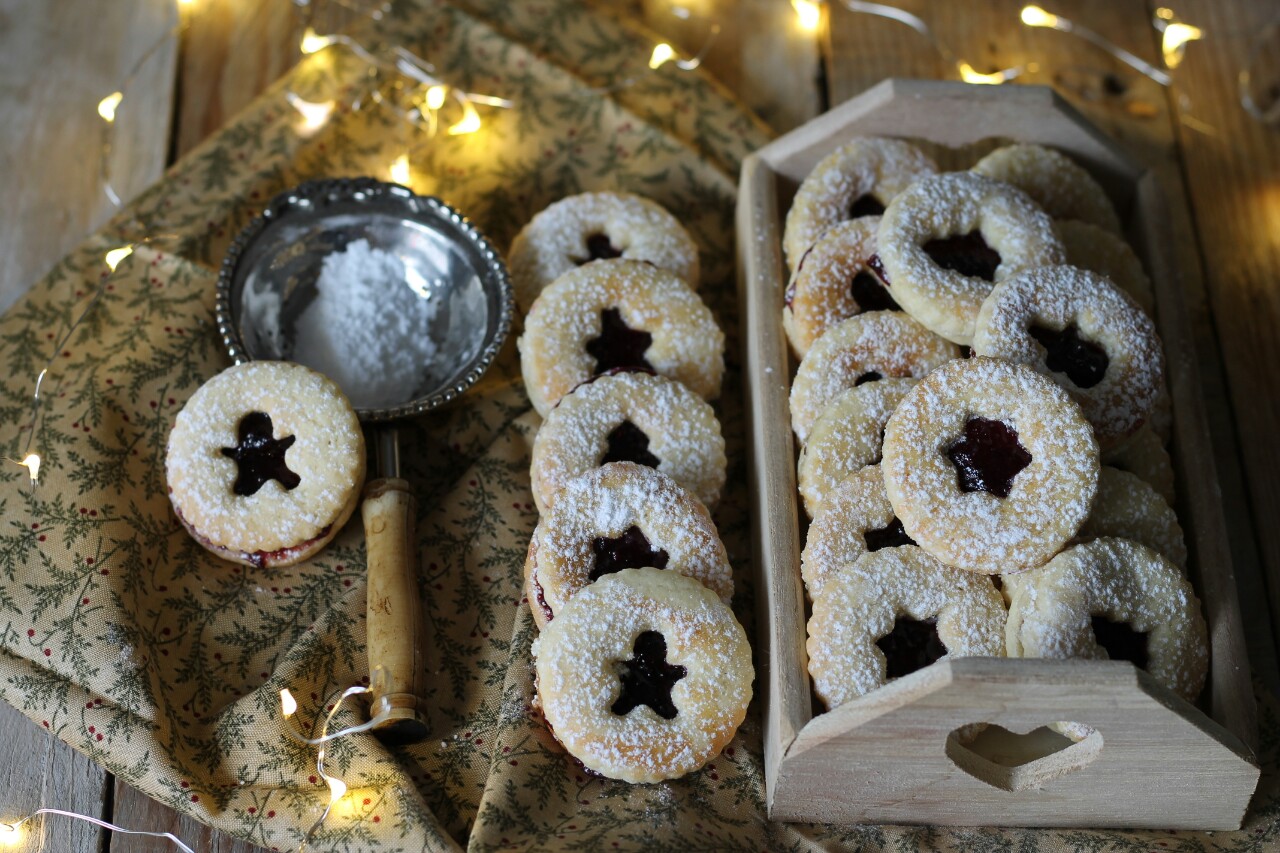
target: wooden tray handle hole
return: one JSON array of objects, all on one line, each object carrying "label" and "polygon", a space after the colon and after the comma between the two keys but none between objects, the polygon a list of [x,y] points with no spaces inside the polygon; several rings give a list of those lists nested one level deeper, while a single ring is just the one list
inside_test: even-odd
[{"label": "wooden tray handle hole", "polygon": [[1085,768],[1100,755],[1103,745],[1102,733],[1087,725],[1071,722],[1059,722],[1042,726],[1022,735],[993,724],[967,724],[952,731],[947,737],[945,751],[948,758],[962,771],[984,783],[1006,791],[1019,791],[1042,787],[1053,780]]}]

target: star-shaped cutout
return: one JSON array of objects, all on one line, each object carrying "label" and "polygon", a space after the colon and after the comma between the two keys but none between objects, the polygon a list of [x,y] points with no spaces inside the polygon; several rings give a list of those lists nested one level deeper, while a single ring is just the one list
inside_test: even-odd
[{"label": "star-shaped cutout", "polygon": [[685,666],[667,664],[667,644],[662,634],[656,631],[644,631],[636,638],[633,648],[633,659],[621,662],[620,678],[622,685],[622,693],[610,708],[613,713],[622,717],[641,704],[648,706],[663,719],[674,719],[678,712],[671,695],[674,684],[688,675]]},{"label": "star-shaped cutout", "polygon": [[995,273],[1002,260],[1000,254],[988,245],[980,231],[975,231],[968,234],[932,240],[923,245],[923,250],[940,267],[957,272],[965,276],[981,278],[987,281],[994,281]]},{"label": "star-shaped cutout", "polygon": [[1000,421],[974,417],[966,422],[964,436],[952,444],[946,451],[957,471],[959,489],[964,492],[985,491],[1002,498],[1008,497],[1014,477],[1032,461],[1032,455],[1019,443],[1017,431]]},{"label": "star-shaped cutout", "polygon": [[649,567],[661,569],[665,568],[669,559],[667,551],[660,549],[653,549],[643,532],[637,526],[633,525],[617,537],[598,537],[593,540],[593,550],[595,557],[594,567],[589,574],[589,579],[593,582],[606,575],[628,568],[640,568]]},{"label": "star-shaped cutout", "polygon": [[646,433],[629,420],[625,420],[606,436],[607,449],[600,461],[600,465],[621,461],[627,461],[657,469],[661,460],[648,450],[650,441]]},{"label": "star-shaped cutout", "polygon": [[617,308],[609,308],[601,311],[601,331],[599,336],[588,341],[585,346],[585,351],[596,360],[596,374],[619,368],[641,368],[650,371],[654,370],[643,356],[653,341],[650,332],[632,329],[628,326]]},{"label": "star-shaped cutout", "polygon": [[285,452],[296,440],[296,436],[291,435],[281,439],[273,439],[273,426],[270,416],[263,412],[250,412],[243,417],[238,426],[238,443],[236,447],[221,449],[222,455],[233,459],[237,463],[238,475],[233,485],[234,493],[243,496],[254,495],[268,480],[275,479],[288,491],[300,484],[300,476],[288,468],[285,461]]},{"label": "star-shaped cutout", "polygon": [[1083,389],[1095,386],[1104,378],[1110,359],[1103,347],[1081,337],[1077,326],[1073,323],[1060,331],[1037,325],[1031,326],[1028,331],[1046,350],[1045,364],[1052,371],[1066,374],[1076,386]]},{"label": "star-shaped cutout", "polygon": [[886,676],[891,679],[901,677],[928,666],[945,655],[948,651],[939,638],[935,619],[917,620],[905,615],[899,615],[891,632],[875,642],[886,658]]}]

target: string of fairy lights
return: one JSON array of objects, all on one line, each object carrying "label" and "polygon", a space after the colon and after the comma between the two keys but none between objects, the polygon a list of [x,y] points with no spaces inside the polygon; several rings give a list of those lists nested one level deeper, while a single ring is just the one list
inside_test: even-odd
[{"label": "string of fairy lights", "polygon": [[[485,125],[479,108],[511,108],[514,102],[501,97],[467,91],[444,83],[431,63],[399,44],[372,50],[348,33],[318,33],[314,26],[312,0],[292,0],[304,19],[299,51],[304,58],[333,48],[343,48],[394,79],[396,88],[410,87],[406,97],[391,98],[376,87],[367,95],[372,103],[390,109],[430,139],[442,132],[452,136],[476,133]],[[1169,71],[1181,64],[1188,43],[1206,37],[1203,29],[1183,22],[1168,8],[1157,8],[1152,23],[1161,36],[1163,70],[1122,49],[1097,32],[1033,4],[1020,9],[1020,22],[1027,27],[1051,29],[1081,38],[1163,87],[1173,84]],[[38,442],[45,388],[56,358],[135,250],[173,235],[154,234],[105,251],[101,260],[107,269],[89,300],[64,333],[35,378],[26,437],[18,464],[27,469],[33,490],[39,483],[42,462]],[[329,789],[329,800],[300,843],[300,853],[307,848],[339,802],[349,793],[345,781],[325,771],[326,747],[335,740],[370,730],[385,721],[378,715],[364,723],[332,732],[328,731],[345,702],[370,691],[366,686],[347,687],[329,704],[317,737],[307,738],[292,723],[299,707],[288,689],[280,690],[280,718],[287,735],[299,743],[317,747],[315,767]],[[1001,84],[1038,69],[1034,62],[988,72],[979,71],[951,50],[921,17],[891,5],[863,0],[828,0],[851,12],[881,17],[906,25],[925,38],[962,81],[981,84]],[[190,26],[189,9],[202,0],[176,0],[178,24],[142,53],[119,86],[96,105],[102,123],[100,179],[105,195],[116,208],[124,204],[112,184],[111,163],[117,114],[140,70],[166,41]],[[92,816],[54,808],[39,808],[20,818],[0,824],[0,846],[23,843],[23,829],[44,816],[58,816],[86,822],[111,832],[163,838],[185,853],[195,852],[172,833],[128,829]],[[670,63],[680,71],[693,71],[702,64],[721,28],[712,20],[702,47],[693,55],[684,55],[665,40],[654,45],[647,66],[653,72]],[[326,126],[339,106],[336,100],[312,102],[289,90],[284,98],[298,114],[297,133],[311,134]],[[817,32],[822,25],[825,0],[790,0],[797,27],[806,32]],[[411,148],[392,160],[386,169],[391,180],[408,186],[412,180]],[[389,10],[389,4],[364,7],[351,0],[329,0],[377,21]],[[678,18],[689,19],[693,13],[677,3],[670,9]],[[639,78],[630,77],[604,91],[612,91],[635,84]],[[346,106],[359,109],[357,101]]]}]

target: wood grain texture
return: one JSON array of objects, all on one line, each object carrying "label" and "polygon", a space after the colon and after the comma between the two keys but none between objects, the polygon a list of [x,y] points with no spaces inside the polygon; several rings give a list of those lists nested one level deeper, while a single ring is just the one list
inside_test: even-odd
[{"label": "wood grain texture", "polygon": [[[796,522],[777,517],[785,511],[799,517],[786,407],[788,366],[779,336],[783,273],[777,256],[782,217],[799,178],[846,138],[866,134],[904,136],[955,147],[960,160],[973,158],[972,145],[987,137],[1022,140],[1056,147],[1087,165],[1116,198],[1132,198],[1128,229],[1157,289],[1157,324],[1170,350],[1186,353],[1192,333],[1175,272],[1163,253],[1167,244],[1167,210],[1153,176],[1128,160],[1123,150],[1085,126],[1079,114],[1048,88],[998,88],[951,83],[888,80],[756,152],[744,169],[738,212],[747,337],[761,339],[746,352],[751,420],[759,587],[764,590],[768,688],[800,693],[770,693],[765,750],[771,813],[788,819],[963,824],[1005,821],[1018,825],[1170,825],[1220,828],[1238,825],[1258,777],[1247,747],[1256,740],[1256,724],[1235,587],[1225,555],[1228,549],[1194,358],[1177,357],[1170,372],[1176,423],[1175,454],[1183,481],[1182,519],[1189,529],[1193,571],[1210,624],[1212,672],[1205,699],[1212,720],[1146,678],[1122,691],[1108,681],[1117,672],[1110,663],[1073,670],[1083,680],[1062,694],[1052,668],[1035,661],[986,661],[965,689],[949,690],[925,720],[878,705],[880,690],[850,704],[874,708],[865,717],[844,709],[809,720],[807,678],[774,671],[805,656]],[[1109,702],[1125,712],[1106,717],[1106,732],[1126,737],[1143,728],[1159,733],[1172,779],[1187,773],[1179,756],[1195,754],[1201,771],[1225,780],[1207,797],[1199,784],[1165,792],[1160,802],[1184,802],[1181,813],[1145,802],[1116,808],[1121,789],[1082,770],[1054,783],[1054,790],[1069,790],[1070,809],[1045,809],[1045,788],[1019,796],[1007,790],[985,798],[969,776],[955,784],[955,764],[938,750],[946,732],[968,723],[1013,720],[1017,731],[1063,719],[1080,721]],[[851,746],[834,765],[811,750],[815,740],[845,739]],[[1025,678],[1025,692],[1005,691],[996,717],[973,717],[986,698]],[[865,725],[899,742],[879,748],[858,730]],[[896,753],[915,756],[917,765],[904,775]],[[1134,756],[1153,745],[1145,740]]]},{"label": "wood grain texture", "polygon": [[[4,703],[0,703],[0,820],[10,821],[43,807],[57,808],[106,819],[108,777],[106,772]],[[22,828],[21,843],[11,849],[24,853],[55,850],[67,853],[98,853],[102,848],[105,832],[90,824],[59,816],[40,817]]]},{"label": "wood grain texture", "polygon": [[[777,132],[786,132],[815,116],[824,108],[819,84],[820,56],[815,34],[801,30],[790,4],[777,0],[639,0],[644,23],[666,37],[688,58],[708,47],[702,67]],[[686,10],[689,17],[677,16],[676,9]],[[710,33],[713,24],[721,28],[716,36]]]},{"label": "wood grain texture", "polygon": [[[121,827],[143,829],[150,832],[169,832],[200,853],[256,853],[265,849],[214,830],[155,801],[115,778],[113,821]],[[152,837],[111,834],[109,853],[169,853],[176,850],[170,842]]]},{"label": "wood grain texture", "polygon": [[102,120],[96,109],[101,99],[120,88],[139,59],[150,53],[126,92],[117,114],[113,156],[109,159],[111,184],[125,201],[162,175],[168,144],[177,45],[175,5],[163,0],[137,0],[112,6],[113,14],[87,14],[83,4],[37,0],[0,0],[0,112],[5,118],[5,132],[0,135],[0,193],[7,201],[0,210],[0,311],[5,309],[55,262],[107,219],[116,209],[102,189]]},{"label": "wood grain texture", "polygon": [[1280,126],[1265,126],[1249,115],[1233,92],[1239,72],[1253,49],[1280,55],[1280,30],[1265,27],[1280,20],[1280,11],[1273,2],[1218,3],[1201,0],[1177,7],[1184,20],[1204,27],[1210,37],[1188,46],[1186,59],[1176,72],[1172,98],[1187,187],[1193,210],[1209,302],[1226,372],[1225,392],[1234,413],[1247,500],[1237,500],[1238,510],[1251,512],[1264,572],[1263,588],[1255,591],[1269,600],[1272,625],[1280,624],[1280,529],[1274,521],[1280,516],[1280,454],[1275,453],[1275,436],[1280,427],[1280,340],[1275,332],[1280,326]]}]

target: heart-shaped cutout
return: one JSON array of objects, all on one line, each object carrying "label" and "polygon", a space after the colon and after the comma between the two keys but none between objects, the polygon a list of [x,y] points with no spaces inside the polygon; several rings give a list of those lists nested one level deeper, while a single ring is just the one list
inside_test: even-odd
[{"label": "heart-shaped cutout", "polygon": [[1102,734],[1093,728],[1076,722],[1060,722],[1040,727],[1028,733],[1019,734],[994,724],[970,724],[957,728],[948,735],[945,750],[947,756],[961,770],[986,784],[1007,791],[1018,791],[1042,787],[1053,780],[1084,768],[1100,755],[1103,745]]}]

